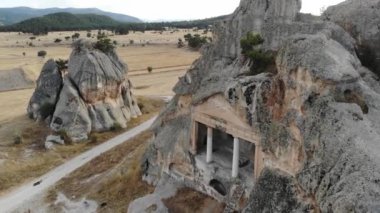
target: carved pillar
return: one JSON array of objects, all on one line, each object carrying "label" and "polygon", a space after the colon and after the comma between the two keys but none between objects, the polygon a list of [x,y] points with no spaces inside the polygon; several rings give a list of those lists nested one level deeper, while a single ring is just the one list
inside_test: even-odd
[{"label": "carved pillar", "polygon": [[212,157],[213,143],[213,129],[211,127],[207,127],[207,151],[206,162],[209,163],[212,161]]},{"label": "carved pillar", "polygon": [[234,137],[233,155],[232,170],[232,178],[236,178],[238,177],[239,163],[239,139],[236,137]]}]

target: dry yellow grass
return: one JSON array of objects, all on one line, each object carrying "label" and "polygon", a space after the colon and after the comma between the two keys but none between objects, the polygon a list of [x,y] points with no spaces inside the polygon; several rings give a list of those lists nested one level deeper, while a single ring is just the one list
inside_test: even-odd
[{"label": "dry yellow grass", "polygon": [[[12,135],[5,141],[0,141],[0,159],[2,159],[2,163],[0,163],[0,193],[12,187],[23,183],[32,178],[36,178],[69,159],[125,131],[147,120],[156,114],[157,114],[164,104],[162,100],[143,98],[138,98],[139,104],[143,106],[143,115],[130,121],[127,129],[118,130],[109,132],[99,133],[94,133],[91,135],[89,140],[82,143],[71,144],[63,146],[57,146],[56,149],[47,151],[44,147],[44,141],[49,132],[46,124],[32,122],[28,122],[24,117],[20,119],[19,124],[17,121],[10,124],[19,125],[20,131],[18,134],[22,140],[22,144],[16,144],[13,142],[15,134],[7,134],[3,131],[2,134],[7,135]],[[96,140],[92,139],[96,136]],[[20,126],[22,122],[23,127]],[[2,131],[3,127],[0,128]]]},{"label": "dry yellow grass", "polygon": [[162,200],[163,202],[168,209],[170,213],[175,213],[179,212],[184,213],[207,213],[211,212],[216,213],[220,213],[224,211],[225,205],[216,201],[216,200],[206,195],[196,191],[190,188],[182,188],[177,191],[176,195],[170,198]]},{"label": "dry yellow grass", "polygon": [[[95,134],[91,136],[92,142],[59,147],[53,151],[46,152],[42,145],[48,130],[44,124],[38,124],[26,117],[26,108],[34,89],[29,89],[14,91],[0,92],[0,191],[4,191],[16,185],[21,184],[31,178],[39,176],[55,166],[60,164],[69,158],[117,134],[117,132],[113,132],[101,134]],[[171,89],[192,62],[200,56],[198,52],[190,51],[185,48],[179,49],[176,46],[177,39],[189,32],[181,31],[175,33],[165,32],[161,35],[153,32],[139,33],[132,33],[126,36],[111,36],[110,38],[118,42],[117,52],[122,60],[128,64],[130,71],[130,78],[135,88],[135,95],[153,96],[172,95]],[[33,41],[34,47],[27,46],[26,42],[30,42],[29,35],[14,33],[0,33],[0,71],[18,68],[22,68],[29,79],[36,80],[44,63],[49,58],[68,58],[71,51],[71,41],[65,41],[63,37],[71,35],[75,32],[55,32],[45,36],[39,36]],[[130,122],[129,127],[137,124],[153,115],[148,113],[137,119]],[[14,136],[22,136],[24,142],[18,146],[14,144]],[[38,50],[46,50],[48,54],[45,59],[37,57]],[[64,40],[60,45],[53,42],[56,37]],[[149,74],[145,69],[149,66],[153,66],[153,73]],[[157,112],[158,107],[151,109],[143,109],[147,111]],[[134,40],[135,44],[130,47],[129,40]],[[80,32],[83,37],[87,32]],[[150,45],[141,46],[147,43]]]},{"label": "dry yellow grass", "polygon": [[[67,197],[74,197],[78,200],[84,197],[88,199],[95,200],[98,204],[103,206],[97,212],[126,212],[130,202],[140,197],[153,192],[154,187],[148,185],[141,180],[142,173],[141,172],[140,162],[149,140],[153,136],[151,132],[147,131],[105,153],[90,162],[63,179],[54,187],[48,192],[47,199],[47,203],[54,203],[58,192],[64,193]],[[51,211],[59,211],[59,207],[52,204]]]}]

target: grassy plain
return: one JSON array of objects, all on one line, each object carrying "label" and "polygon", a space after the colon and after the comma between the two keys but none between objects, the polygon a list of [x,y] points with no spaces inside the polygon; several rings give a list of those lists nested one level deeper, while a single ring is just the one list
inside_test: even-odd
[{"label": "grassy plain", "polygon": [[[47,124],[35,122],[26,117],[26,107],[34,89],[27,84],[24,89],[13,89],[0,92],[0,194],[5,191],[32,178],[37,177],[75,155],[88,149],[106,139],[114,136],[119,132],[114,132],[94,135],[98,138],[96,143],[85,143],[59,147],[53,151],[46,151],[43,146],[45,138],[48,133]],[[116,50],[122,60],[128,64],[130,80],[134,86],[134,92],[142,103],[147,106],[145,115],[139,119],[131,121],[130,127],[136,125],[140,122],[147,119],[159,111],[162,106],[157,100],[144,98],[140,96],[148,97],[173,95],[172,88],[177,81],[179,76],[183,75],[195,59],[200,56],[199,52],[183,48],[179,49],[176,44],[179,38],[188,32],[182,30],[178,32],[147,32],[143,33],[137,32],[122,36],[112,36],[109,31],[110,38],[118,43]],[[9,72],[14,69],[18,68],[22,70],[28,80],[36,81],[44,63],[50,58],[59,59],[68,59],[71,51],[71,39],[67,41],[63,37],[70,36],[75,32],[54,32],[44,36],[38,36],[33,40],[29,39],[32,35],[13,33],[0,33],[0,72]],[[37,52],[41,50],[46,50],[48,55],[44,58],[37,57]],[[19,144],[14,143],[16,136],[22,137],[23,143]],[[152,73],[148,73],[147,69],[148,65],[154,68]],[[61,44],[53,43],[56,38],[62,39]],[[86,36],[87,32],[80,32],[82,38]],[[0,82],[6,80],[0,78]],[[98,32],[93,30],[94,35]],[[29,46],[30,41],[33,45]]]}]

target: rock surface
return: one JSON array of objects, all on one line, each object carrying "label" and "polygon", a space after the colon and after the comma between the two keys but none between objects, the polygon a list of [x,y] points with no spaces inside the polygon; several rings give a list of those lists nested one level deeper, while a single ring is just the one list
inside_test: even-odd
[{"label": "rock surface", "polygon": [[63,82],[61,74],[54,60],[50,59],[52,60],[47,61],[43,68],[39,77],[36,83],[36,88],[30,100],[27,110],[30,118],[37,120],[44,120],[48,117],[51,116],[54,111],[55,105],[58,99],[60,91],[62,87]]},{"label": "rock surface", "polygon": [[[244,179],[238,180],[226,180],[222,185],[226,186],[227,193],[224,197],[211,189],[209,179],[204,173],[213,173],[197,166],[197,157],[191,146],[192,116],[196,107],[218,96],[222,95],[236,115],[252,129],[261,140],[258,147],[263,154],[263,168],[252,189],[243,186],[245,202],[229,203],[226,208],[250,212],[375,212],[380,209],[380,139],[380,86],[373,72],[363,66],[355,51],[359,42],[340,26],[319,18],[311,18],[299,13],[301,1],[293,0],[242,0],[239,8],[216,28],[213,44],[203,48],[203,57],[196,61],[186,75],[180,79],[174,89],[176,95],[157,119],[154,126],[155,139],[147,150],[143,163],[144,179],[157,184],[161,176],[168,175],[223,202],[230,202],[236,193],[237,184],[247,186]],[[277,74],[264,73],[251,77],[249,64],[241,54],[240,39],[248,32],[260,33],[265,40],[263,48],[277,53],[275,63]],[[356,24],[357,16],[347,18]],[[218,144],[214,142],[214,149],[218,149]],[[357,9],[352,7],[352,14]],[[367,0],[368,4],[374,0]]]},{"label": "rock surface", "polygon": [[[79,40],[73,44],[73,51],[69,59],[68,70],[61,84],[48,84],[50,76],[42,72],[40,77],[42,84],[38,84],[36,90],[35,95],[32,97],[30,106],[27,110],[34,113],[33,118],[40,117],[42,113],[38,106],[42,105],[46,102],[53,106],[53,111],[48,114],[52,117],[50,125],[52,130],[58,133],[63,133],[73,141],[79,141],[87,139],[90,132],[95,131],[99,132],[109,130],[113,128],[125,128],[129,120],[142,114],[131,91],[131,84],[127,77],[127,67],[123,64],[114,51],[105,53],[93,48],[93,44],[88,41],[83,40]],[[45,70],[53,70],[48,72],[60,77],[60,74],[54,61],[49,61],[45,66]],[[42,96],[47,91],[51,91],[48,95]],[[28,109],[36,109],[33,111]]]},{"label": "rock surface", "polygon": [[359,58],[362,60],[363,65],[371,69],[380,77],[380,0],[368,0],[364,1],[348,0],[338,5],[330,7],[324,12],[323,17],[326,20],[332,21],[343,27],[346,31],[350,33],[352,37],[356,39],[357,43],[357,50]]}]

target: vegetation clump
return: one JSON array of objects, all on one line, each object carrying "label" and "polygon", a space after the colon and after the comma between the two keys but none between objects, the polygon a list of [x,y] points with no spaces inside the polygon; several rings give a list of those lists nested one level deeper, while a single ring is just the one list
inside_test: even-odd
[{"label": "vegetation clump", "polygon": [[99,36],[98,34],[98,41],[95,43],[94,48],[99,50],[103,52],[104,53],[108,53],[112,52],[115,48],[115,44],[107,37],[102,35],[103,36]]},{"label": "vegetation clump", "polygon": [[40,57],[44,58],[47,54],[48,53],[44,50],[42,50],[37,53],[38,57]]},{"label": "vegetation clump", "polygon": [[198,34],[193,35],[189,33],[184,36],[186,42],[187,40],[189,47],[193,48],[194,49],[200,49],[204,44],[208,43],[208,38],[205,36],[201,36]]},{"label": "vegetation clump", "polygon": [[269,51],[266,51],[261,48],[261,46],[264,42],[264,39],[259,34],[255,34],[251,32],[250,31],[247,35],[240,40],[240,43],[242,51],[241,52],[243,56],[247,59],[251,61],[251,74],[256,75],[264,72],[271,71],[268,67],[275,64],[275,58],[273,53]]},{"label": "vegetation clump", "polygon": [[17,145],[22,144],[23,143],[23,139],[21,135],[19,134],[18,134],[14,136],[14,144]]},{"label": "vegetation clump", "polygon": [[59,59],[55,61],[57,65],[59,71],[62,72],[62,71],[67,69],[68,67],[68,60],[60,59]]},{"label": "vegetation clump", "polygon": [[149,66],[148,65],[147,70],[150,74],[153,70],[153,67]]},{"label": "vegetation clump", "polygon": [[183,48],[185,45],[182,39],[180,37],[178,40],[177,47],[179,48]]}]

